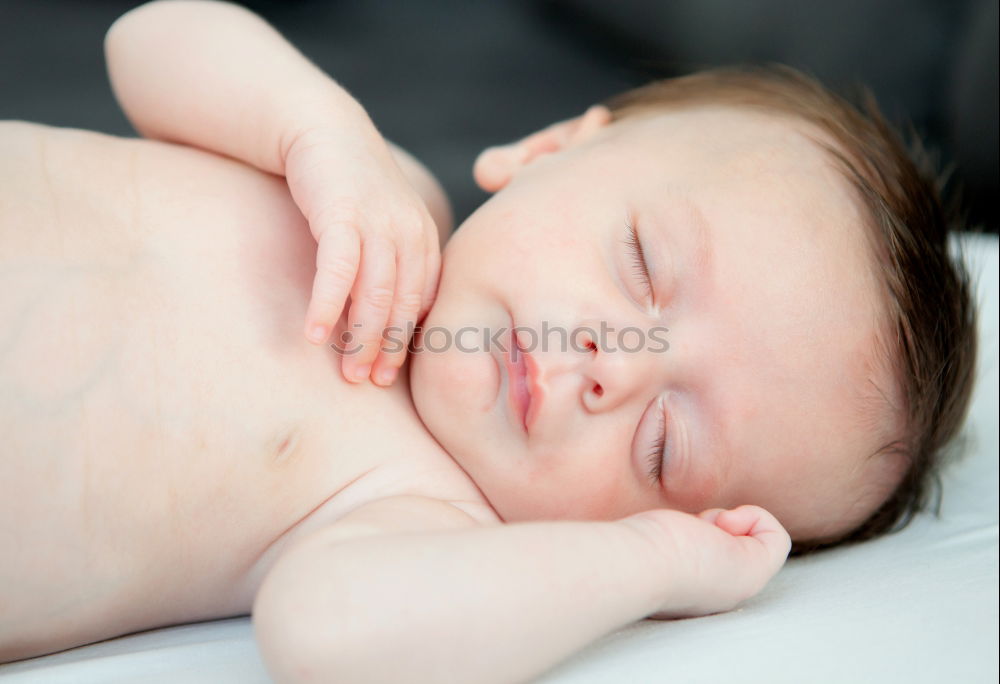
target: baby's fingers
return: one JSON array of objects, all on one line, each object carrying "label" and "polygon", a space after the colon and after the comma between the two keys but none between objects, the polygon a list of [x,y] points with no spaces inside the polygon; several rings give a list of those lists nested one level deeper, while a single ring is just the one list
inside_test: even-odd
[{"label": "baby's fingers", "polygon": [[346,300],[355,281],[360,261],[360,239],[357,231],[348,226],[338,226],[325,232],[319,241],[316,260],[317,269],[306,317],[305,333],[308,340],[316,344],[323,344],[327,340],[343,309]]},{"label": "baby's fingers", "polygon": [[733,509],[718,512],[710,511],[703,512],[702,517],[708,519],[721,529],[736,537],[750,537],[765,547],[770,557],[776,561],[778,566],[783,563],[789,552],[791,545],[790,537],[785,529],[771,513],[761,507],[752,505],[744,505]]},{"label": "baby's fingers", "polygon": [[373,378],[380,385],[387,386],[392,383],[406,358],[409,339],[414,331],[422,303],[426,269],[423,244],[410,246],[397,253],[396,292],[386,331],[387,343],[382,349],[375,363]]},{"label": "baby's fingers", "polygon": [[379,236],[372,236],[365,240],[362,250],[360,274],[351,293],[352,303],[348,317],[349,330],[352,334],[355,353],[343,356],[342,369],[345,379],[360,383],[369,377],[374,362],[380,351],[382,334],[390,314],[396,286],[396,248],[393,242]]},{"label": "baby's fingers", "polygon": [[422,320],[429,311],[435,301],[440,280],[441,262],[440,245],[435,241],[426,252],[424,264],[425,264],[425,273],[421,308],[418,314],[418,320]]}]

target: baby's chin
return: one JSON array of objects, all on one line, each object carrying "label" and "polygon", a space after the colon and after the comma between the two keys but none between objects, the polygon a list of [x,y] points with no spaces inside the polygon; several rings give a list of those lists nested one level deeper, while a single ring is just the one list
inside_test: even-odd
[{"label": "baby's chin", "polygon": [[[448,363],[447,354],[425,351],[411,352],[408,363],[409,369],[408,381],[411,401],[415,411],[425,428],[452,457],[461,447],[460,439],[469,437],[471,415],[462,413],[469,406],[464,406],[460,393],[478,390],[482,394],[482,388],[469,387],[469,383],[461,383],[454,363]],[[421,341],[419,332],[414,334],[414,347]]]}]

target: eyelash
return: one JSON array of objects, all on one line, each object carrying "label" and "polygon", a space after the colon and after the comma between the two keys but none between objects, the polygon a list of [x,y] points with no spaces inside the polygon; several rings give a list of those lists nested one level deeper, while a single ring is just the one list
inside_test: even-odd
[{"label": "eyelash", "polygon": [[[626,218],[624,241],[629,248],[632,256],[634,270],[639,277],[645,289],[645,295],[651,298],[653,293],[652,280],[637,231],[631,221]],[[663,453],[666,443],[666,433],[662,408],[658,411],[659,429],[658,436],[646,458],[649,468],[648,472],[651,482],[655,485],[659,480],[662,474]]]},{"label": "eyelash", "polygon": [[636,230],[630,220],[626,219],[624,241],[630,249],[633,261],[633,270],[639,277],[645,289],[645,296],[651,298],[653,293],[652,281],[643,249]]},{"label": "eyelash", "polygon": [[662,474],[663,453],[666,443],[666,433],[662,408],[660,406],[658,412],[659,430],[659,436],[655,441],[651,450],[647,456],[647,463],[649,466],[648,474],[651,481],[654,485],[658,483]]}]

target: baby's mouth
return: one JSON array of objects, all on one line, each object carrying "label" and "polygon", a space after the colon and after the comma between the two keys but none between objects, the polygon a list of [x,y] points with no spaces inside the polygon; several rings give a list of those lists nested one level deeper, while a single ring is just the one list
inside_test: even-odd
[{"label": "baby's mouth", "polygon": [[517,339],[517,333],[512,329],[509,348],[510,360],[509,374],[510,384],[509,389],[513,397],[512,402],[517,410],[526,433],[530,434],[539,415],[544,397],[543,388],[539,382],[539,366],[534,358]]},{"label": "baby's mouth", "polygon": [[508,340],[508,347],[504,357],[504,364],[507,371],[508,381],[508,405],[513,415],[527,434],[528,432],[528,418],[531,401],[531,394],[526,365],[526,353],[517,345],[516,336],[512,330]]}]

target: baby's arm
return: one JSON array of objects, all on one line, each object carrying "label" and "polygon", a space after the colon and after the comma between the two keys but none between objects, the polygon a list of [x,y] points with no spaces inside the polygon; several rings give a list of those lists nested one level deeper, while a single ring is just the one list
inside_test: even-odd
[{"label": "baby's arm", "polygon": [[[355,128],[369,135],[368,117],[358,102],[279,35],[273,28],[246,9],[229,3],[182,0],[162,0],[137,7],[120,17],[108,31],[105,44],[109,74],[115,94],[133,126],[142,136],[204,148],[241,160],[270,173],[284,175],[284,156],[296,133],[311,122]],[[451,218],[446,197],[432,175],[412,157],[390,143],[396,161],[429,206],[444,235],[451,229]]]},{"label": "baby's arm", "polygon": [[374,502],[292,546],[277,562],[262,585],[254,607],[255,630],[265,662],[278,681],[432,681],[509,682],[532,679],[607,632],[647,616],[697,615],[726,610],[758,591],[781,566],[789,549],[788,535],[767,512],[752,506],[721,513],[716,510],[697,516],[666,510],[650,511],[614,522],[537,522],[477,527],[468,516],[446,503],[417,497],[401,497]]},{"label": "baby's arm", "polygon": [[439,277],[441,244],[450,229],[451,218],[443,190],[417,161],[392,147],[382,138],[361,105],[260,18],[238,5],[214,1],[162,0],[138,7],[119,18],[107,32],[105,50],[112,87],[125,113],[142,135],[208,149],[247,162],[265,171],[285,176],[293,198],[318,243],[316,275],[303,332],[315,344],[326,342],[350,295],[348,326],[355,340],[355,350],[341,359],[346,379],[360,382],[371,375],[379,384],[389,385],[407,355],[405,346],[382,349],[381,340],[386,328],[410,332],[432,305]]},{"label": "baby's arm", "polygon": [[284,170],[284,153],[305,117],[325,118],[345,127],[362,128],[366,115],[358,103],[288,43],[275,30],[246,9],[230,3],[184,0],[162,0],[137,7],[116,20],[105,37],[105,50],[112,87],[126,115],[143,136],[200,147],[248,162],[258,168],[281,176]]}]

